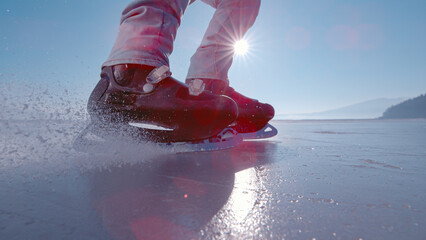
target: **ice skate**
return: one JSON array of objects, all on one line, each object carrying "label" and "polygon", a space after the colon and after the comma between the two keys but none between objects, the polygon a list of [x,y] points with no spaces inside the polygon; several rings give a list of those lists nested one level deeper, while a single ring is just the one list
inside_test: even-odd
[{"label": "ice skate", "polygon": [[268,123],[274,116],[274,108],[268,104],[259,102],[258,100],[249,98],[237,92],[224,81],[207,79],[194,79],[188,81],[190,88],[197,88],[199,92],[206,91],[216,95],[223,95],[232,98],[237,103],[239,115],[236,120],[231,126],[245,139],[255,139],[268,138],[277,135],[277,129]]},{"label": "ice skate", "polygon": [[197,96],[191,95],[187,86],[171,77],[167,66],[156,68],[148,66],[134,65],[118,65],[111,67],[104,67],[101,74],[101,79],[93,91],[88,102],[88,110],[92,122],[86,133],[90,132],[112,139],[123,135],[144,141],[150,141],[167,144],[179,142],[187,142],[197,144],[198,148],[222,149],[226,147],[219,144],[212,146],[200,146],[202,142],[217,143],[232,140],[232,129],[224,129],[234,122],[238,114],[237,106],[233,100],[228,97],[211,94],[206,92]]}]

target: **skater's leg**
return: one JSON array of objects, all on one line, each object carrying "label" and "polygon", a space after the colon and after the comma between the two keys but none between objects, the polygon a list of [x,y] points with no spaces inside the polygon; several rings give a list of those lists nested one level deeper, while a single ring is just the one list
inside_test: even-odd
[{"label": "skater's leg", "polygon": [[205,93],[195,96],[189,94],[188,87],[170,76],[171,74],[168,67],[168,57],[172,51],[174,38],[182,15],[191,0],[140,0],[131,2],[123,12],[118,36],[109,58],[103,65],[100,81],[93,91],[88,102],[88,111],[93,121],[103,125],[117,125],[133,122],[155,125],[166,129],[157,140],[170,142],[175,141],[189,141],[209,138],[219,133],[236,119],[238,112],[236,103],[228,97]]},{"label": "skater's leg", "polygon": [[253,24],[257,16],[260,4],[260,0],[204,0],[217,9],[200,46],[191,59],[191,64],[186,81],[193,93],[201,93],[204,89],[218,95],[225,95],[231,98],[237,103],[239,114],[235,124],[235,129],[241,133],[256,132],[263,128],[274,115],[274,110],[272,106],[247,97],[237,92],[229,86],[228,75],[228,71],[232,63],[234,51],[234,43],[242,38],[247,31]]},{"label": "skater's leg", "polygon": [[180,22],[182,16],[191,0],[165,0],[159,1],[155,0],[138,0],[131,3],[123,10],[118,35],[109,57],[102,67],[123,64],[134,64],[154,66],[157,67],[170,64],[168,58],[173,49],[173,44]]},{"label": "skater's leg", "polygon": [[249,28],[253,25],[258,13],[260,5],[260,0],[203,0],[212,6],[217,8],[205,34],[201,44],[191,59],[191,63],[187,77],[187,84],[192,79],[203,78],[216,79],[228,82],[228,71],[232,63],[234,51],[233,47],[235,42],[242,38]]}]

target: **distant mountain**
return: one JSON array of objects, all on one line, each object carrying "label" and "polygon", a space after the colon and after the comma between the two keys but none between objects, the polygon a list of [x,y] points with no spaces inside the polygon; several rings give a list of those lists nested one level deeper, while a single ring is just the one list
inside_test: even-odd
[{"label": "distant mountain", "polygon": [[426,118],[426,95],[421,95],[417,97],[412,99],[410,99],[396,105],[392,106],[386,110],[383,114],[382,119],[408,118]]},{"label": "distant mountain", "polygon": [[275,119],[369,119],[378,118],[382,115],[385,110],[391,106],[401,102],[407,98],[396,98],[392,99],[386,98],[380,98],[359,103],[336,109],[313,113],[301,114],[294,115],[284,114],[278,114]]}]

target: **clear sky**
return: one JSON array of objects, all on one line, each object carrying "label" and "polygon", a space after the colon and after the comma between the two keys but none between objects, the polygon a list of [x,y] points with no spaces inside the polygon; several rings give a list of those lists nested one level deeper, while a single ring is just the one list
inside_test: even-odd
[{"label": "clear sky", "polygon": [[[229,74],[232,87],[243,93],[273,105],[277,113],[288,114],[313,112],[331,109],[376,98],[414,97],[426,92],[426,0],[263,0],[257,21],[246,37],[250,45],[249,55],[236,58]],[[86,99],[99,79],[100,66],[107,57],[115,39],[121,12],[129,1],[121,0],[86,1],[80,0],[2,0],[0,4],[0,85],[14,82],[48,88],[53,91],[65,88],[80,99]],[[176,78],[184,80],[189,64],[189,60],[200,42],[214,9],[200,1],[190,5],[185,15],[175,43],[175,50],[171,57],[171,70]]]}]

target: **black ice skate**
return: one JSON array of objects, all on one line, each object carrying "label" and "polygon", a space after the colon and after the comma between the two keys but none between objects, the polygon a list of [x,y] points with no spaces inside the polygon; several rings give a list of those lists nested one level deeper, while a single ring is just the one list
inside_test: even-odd
[{"label": "black ice skate", "polygon": [[[206,92],[197,96],[191,95],[187,86],[172,78],[167,66],[157,68],[139,65],[118,65],[111,67],[104,67],[101,74],[101,79],[93,91],[88,102],[88,110],[93,124],[85,132],[102,133],[112,138],[125,134],[143,140],[165,143],[182,142],[190,142],[198,144],[208,141],[223,141],[227,136],[235,134],[232,129],[224,129],[234,122],[238,114],[237,104],[228,97],[211,94]],[[202,145],[196,147],[203,149]]]},{"label": "black ice skate", "polygon": [[268,104],[259,102],[258,100],[249,98],[241,94],[236,91],[226,83],[224,81],[208,79],[194,79],[188,81],[190,88],[197,89],[193,91],[201,93],[204,90],[217,95],[224,95],[230,97],[237,103],[239,114],[236,121],[232,124],[232,128],[236,130],[244,139],[256,139],[274,137],[277,133],[277,129],[268,123],[274,116],[274,108]]}]

